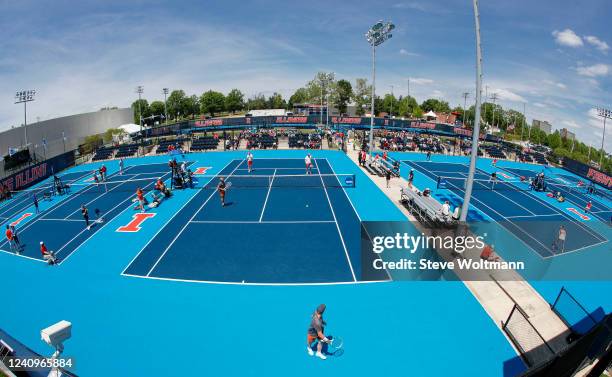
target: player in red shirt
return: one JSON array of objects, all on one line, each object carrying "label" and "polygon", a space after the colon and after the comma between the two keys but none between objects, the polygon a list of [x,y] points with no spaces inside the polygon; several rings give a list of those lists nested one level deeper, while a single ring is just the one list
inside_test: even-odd
[{"label": "player in red shirt", "polygon": [[40,250],[44,261],[45,260],[46,261],[50,264],[55,264],[57,260],[54,252],[48,251],[48,249],[42,240],[41,242],[40,240]]},{"label": "player in red shirt", "polygon": [[99,170],[100,172],[101,180],[104,181],[106,180],[106,175],[107,167],[106,169],[105,165],[102,165]]},{"label": "player in red shirt", "polygon": [[592,202],[590,201],[589,200],[585,207],[585,213],[589,213],[591,211],[592,207]]}]

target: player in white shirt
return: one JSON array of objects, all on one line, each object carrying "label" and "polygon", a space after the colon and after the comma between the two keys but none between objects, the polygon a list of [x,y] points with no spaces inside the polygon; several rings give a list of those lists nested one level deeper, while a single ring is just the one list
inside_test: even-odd
[{"label": "player in white shirt", "polygon": [[252,172],[253,160],[253,154],[249,151],[248,153],[247,151],[246,161],[247,159],[248,172],[250,173]]},{"label": "player in white shirt", "polygon": [[312,162],[311,155],[309,154],[307,154],[304,161],[305,161],[306,173],[307,174],[312,174]]}]

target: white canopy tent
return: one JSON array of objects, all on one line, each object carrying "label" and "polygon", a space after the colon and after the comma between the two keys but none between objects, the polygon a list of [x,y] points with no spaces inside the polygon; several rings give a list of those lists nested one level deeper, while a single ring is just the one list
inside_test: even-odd
[{"label": "white canopy tent", "polygon": [[427,118],[437,118],[437,115],[431,110],[425,114],[423,115]]},{"label": "white canopy tent", "polygon": [[119,128],[130,134],[140,131],[140,126],[136,124],[125,124],[118,127]]}]

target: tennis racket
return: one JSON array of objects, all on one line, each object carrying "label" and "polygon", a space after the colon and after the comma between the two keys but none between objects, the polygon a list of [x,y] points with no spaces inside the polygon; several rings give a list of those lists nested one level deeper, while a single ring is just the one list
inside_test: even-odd
[{"label": "tennis racket", "polygon": [[232,182],[230,181],[228,182],[226,182],[225,190],[229,189],[232,185]]},{"label": "tennis racket", "polygon": [[342,338],[335,336],[331,337],[330,338],[329,347],[335,349],[339,349],[343,347],[343,343],[344,343]]}]

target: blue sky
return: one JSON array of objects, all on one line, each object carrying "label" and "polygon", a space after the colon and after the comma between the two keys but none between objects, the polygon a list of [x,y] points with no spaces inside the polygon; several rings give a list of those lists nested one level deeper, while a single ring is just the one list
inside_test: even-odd
[{"label": "blue sky", "polygon": [[[462,103],[461,93],[468,90],[474,96],[474,39],[472,6],[470,0],[416,1],[226,1],[12,1],[0,0],[0,22],[3,36],[0,43],[0,130],[22,123],[22,108],[13,104],[14,91],[34,88],[39,93],[29,112],[29,122],[80,112],[96,110],[104,106],[127,106],[135,99],[134,86],[143,85],[147,99],[160,99],[162,87],[179,88],[198,95],[209,88],[226,92],[235,86],[249,95],[278,91],[287,96],[322,70],[335,72],[338,78],[370,77],[371,55],[363,35],[369,26],[380,19],[390,19],[398,26],[392,38],[377,51],[377,93],[389,92],[393,84],[395,94],[406,94],[407,79],[411,77],[411,93],[420,101],[430,97],[442,98],[454,105]],[[609,0],[569,1],[515,1],[482,1],[480,5],[484,61],[484,83],[501,98],[504,106],[521,110],[526,102],[527,117],[550,121],[555,128],[567,127],[586,141],[601,145],[602,124],[591,110],[598,105],[612,106],[612,30],[609,26],[612,4]],[[607,151],[612,150],[612,125],[608,129]]]}]

